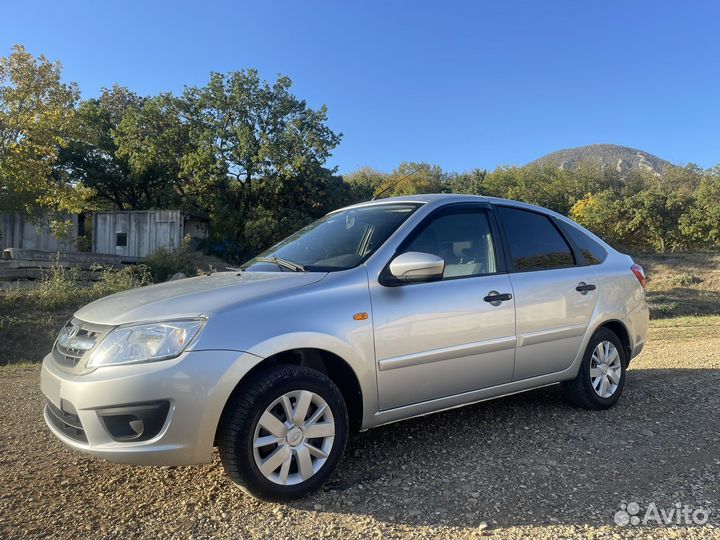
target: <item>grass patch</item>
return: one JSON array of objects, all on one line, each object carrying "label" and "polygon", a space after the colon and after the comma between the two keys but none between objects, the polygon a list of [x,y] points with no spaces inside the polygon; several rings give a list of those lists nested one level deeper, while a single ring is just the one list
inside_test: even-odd
[{"label": "grass patch", "polygon": [[82,305],[102,297],[117,292],[149,284],[151,280],[149,269],[143,265],[125,267],[119,270],[113,269],[102,270],[98,281],[90,283],[82,282],[77,268],[53,268],[37,288],[20,291],[11,291],[7,293],[7,302],[19,301],[29,303],[38,309],[49,310],[61,310],[71,305]]},{"label": "grass patch", "polygon": [[720,254],[713,252],[662,254],[641,254],[634,257],[644,268],[648,279],[647,288],[647,296],[652,319],[661,319],[696,316],[720,315]]},{"label": "grass patch", "polygon": [[669,277],[668,281],[672,286],[677,287],[688,286],[698,284],[702,282],[701,278],[694,276],[688,273],[680,273]]},{"label": "grass patch", "polygon": [[720,316],[712,315],[700,316],[684,316],[671,318],[651,320],[650,327],[654,329],[676,328],[683,327],[695,327],[720,326]]},{"label": "grass patch", "polygon": [[0,369],[1,369],[3,373],[24,372],[25,371],[38,369],[40,363],[36,362],[19,362],[15,363],[6,365],[0,365]]},{"label": "grass patch", "polygon": [[698,344],[702,343],[707,340],[716,340],[720,334],[720,316],[685,316],[681,317],[651,320],[650,324],[650,330],[647,338],[648,342],[686,343],[691,342]]},{"label": "grass patch", "polygon": [[146,267],[139,265],[118,270],[107,269],[100,272],[100,280],[88,285],[78,280],[77,270],[57,268],[50,271],[45,279],[35,288],[0,292],[0,365],[17,364],[28,362],[39,362],[50,350],[59,330],[72,316],[77,309],[97,299],[120,291],[145,285],[150,283],[150,274]]}]

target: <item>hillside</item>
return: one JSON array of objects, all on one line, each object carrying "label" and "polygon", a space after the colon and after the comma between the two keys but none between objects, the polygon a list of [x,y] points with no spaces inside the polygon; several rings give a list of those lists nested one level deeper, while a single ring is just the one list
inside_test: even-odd
[{"label": "hillside", "polygon": [[562,169],[572,170],[582,163],[588,163],[599,165],[603,168],[614,169],[621,173],[640,170],[651,171],[659,175],[665,167],[674,166],[669,162],[643,151],[623,146],[608,144],[594,144],[590,145],[561,150],[553,152],[533,161],[527,165],[554,165]]}]

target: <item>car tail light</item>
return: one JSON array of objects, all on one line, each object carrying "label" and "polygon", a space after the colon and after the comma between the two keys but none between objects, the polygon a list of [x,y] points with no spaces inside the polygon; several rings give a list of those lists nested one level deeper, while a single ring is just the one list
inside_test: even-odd
[{"label": "car tail light", "polygon": [[646,279],[644,271],[642,267],[638,264],[633,264],[630,269],[638,280],[643,288],[644,290],[646,287]]}]

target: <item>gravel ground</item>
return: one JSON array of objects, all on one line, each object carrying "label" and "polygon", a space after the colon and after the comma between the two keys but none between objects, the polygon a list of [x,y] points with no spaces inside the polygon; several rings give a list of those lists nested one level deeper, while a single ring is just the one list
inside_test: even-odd
[{"label": "gravel ground", "polygon": [[[5,399],[0,433],[0,538],[9,538],[461,538],[570,538],[720,538],[720,326],[653,327],[648,347],[629,370],[625,392],[617,407],[605,412],[579,411],[566,405],[557,386],[375,429],[352,437],[344,460],[326,490],[289,505],[262,503],[245,496],[227,480],[217,457],[211,465],[183,468],[138,468],[116,465],[69,451],[48,433],[41,418],[42,397],[38,385],[38,368],[0,368],[0,394]],[[622,503],[637,502],[643,510],[652,503],[669,510],[676,502],[712,510],[706,526],[645,527],[615,526],[612,518]]]}]

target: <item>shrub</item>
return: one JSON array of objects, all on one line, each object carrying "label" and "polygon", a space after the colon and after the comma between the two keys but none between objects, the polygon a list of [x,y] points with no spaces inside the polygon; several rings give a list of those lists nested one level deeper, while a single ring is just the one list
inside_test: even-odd
[{"label": "shrub", "polygon": [[81,302],[88,296],[88,287],[80,284],[80,270],[76,268],[63,268],[58,266],[52,268],[36,288],[25,291],[18,291],[14,294],[25,294],[30,302],[40,308],[53,310]]},{"label": "shrub", "polygon": [[183,240],[182,245],[177,249],[172,250],[165,248],[161,248],[151,255],[145,258],[143,262],[148,268],[153,280],[156,282],[166,281],[176,273],[182,273],[188,276],[193,276],[207,273],[213,271],[212,267],[205,263],[201,254],[192,249],[190,236],[186,236]]},{"label": "shrub", "polygon": [[149,270],[143,264],[119,269],[99,269],[99,281],[93,283],[78,281],[81,272],[76,268],[65,269],[56,265],[35,288],[0,292],[0,361],[0,365],[28,361],[39,361],[51,348],[58,331],[72,316],[77,309],[86,304],[103,296],[150,283]]},{"label": "shrub", "polygon": [[117,292],[146,285],[151,283],[150,272],[145,265],[123,267],[122,269],[105,268],[97,267],[95,271],[99,272],[99,280],[92,283],[82,281],[79,268],[64,268],[59,266],[53,267],[36,288],[8,293],[10,295],[24,295],[28,300],[39,308],[53,310],[75,305],[80,305]]},{"label": "shrub", "polygon": [[688,273],[682,273],[673,275],[668,278],[668,282],[671,286],[676,287],[688,286],[702,282],[701,279]]},{"label": "shrub", "polygon": [[147,285],[152,283],[151,275],[148,267],[143,264],[133,266],[128,266],[121,269],[106,269],[101,272],[101,279],[93,284],[91,288],[92,295],[97,298],[118,292]]}]

